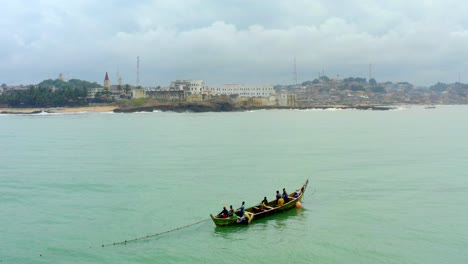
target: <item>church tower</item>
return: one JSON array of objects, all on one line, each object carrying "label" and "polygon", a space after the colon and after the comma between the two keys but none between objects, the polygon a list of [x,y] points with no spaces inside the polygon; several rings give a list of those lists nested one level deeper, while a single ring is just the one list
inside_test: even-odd
[{"label": "church tower", "polygon": [[104,88],[110,89],[110,82],[107,71],[105,76],[104,83]]}]

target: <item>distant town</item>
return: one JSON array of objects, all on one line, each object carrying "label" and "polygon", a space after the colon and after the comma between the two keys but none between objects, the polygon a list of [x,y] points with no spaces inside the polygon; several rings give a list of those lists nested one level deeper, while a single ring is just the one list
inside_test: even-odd
[{"label": "distant town", "polygon": [[335,79],[325,76],[321,76],[316,79],[296,84],[288,85],[208,84],[201,80],[174,80],[168,86],[146,87],[135,85],[123,84],[120,76],[113,85],[106,71],[102,84],[75,79],[66,80],[61,73],[56,80],[47,80],[35,85],[29,85],[9,86],[3,82],[0,87],[0,107],[48,107],[79,106],[114,103],[125,100],[151,100],[168,103],[175,102],[200,102],[214,100],[220,98],[227,99],[239,106],[270,107],[318,107],[339,105],[344,106],[383,106],[409,104],[416,105],[455,104],[468,104],[468,85],[458,82],[449,84],[438,83],[428,87],[415,86],[407,82],[379,82],[373,78],[350,77],[341,79]]}]

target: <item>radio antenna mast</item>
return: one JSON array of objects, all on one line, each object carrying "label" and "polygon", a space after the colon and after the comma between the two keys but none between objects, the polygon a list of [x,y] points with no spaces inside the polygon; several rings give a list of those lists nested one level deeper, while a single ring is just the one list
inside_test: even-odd
[{"label": "radio antenna mast", "polygon": [[140,86],[140,59],[138,55],[137,57],[137,73],[136,71],[137,75],[137,82],[136,80],[137,87]]}]

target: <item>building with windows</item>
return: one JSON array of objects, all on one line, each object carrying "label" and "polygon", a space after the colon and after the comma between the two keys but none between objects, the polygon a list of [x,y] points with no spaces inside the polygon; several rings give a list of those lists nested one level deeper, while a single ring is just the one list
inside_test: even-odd
[{"label": "building with windows", "polygon": [[205,84],[203,80],[178,80],[171,82],[170,89],[173,91],[181,90],[185,91],[188,95],[195,94],[201,94],[205,89]]},{"label": "building with windows", "polygon": [[223,85],[210,85],[205,89],[205,93],[212,95],[237,95],[240,97],[267,97],[274,96],[276,93],[272,85],[254,85],[232,84],[225,84]]},{"label": "building with windows", "polygon": [[181,101],[186,99],[186,92],[183,90],[178,90],[167,88],[159,88],[161,89],[150,90],[146,91],[146,97],[153,98],[158,100],[169,101]]}]

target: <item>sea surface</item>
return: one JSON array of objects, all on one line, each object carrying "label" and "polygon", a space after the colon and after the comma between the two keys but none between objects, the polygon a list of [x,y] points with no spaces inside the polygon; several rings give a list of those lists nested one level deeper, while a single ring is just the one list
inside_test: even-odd
[{"label": "sea surface", "polygon": [[[435,110],[412,106],[390,111],[330,110],[277,110],[223,113],[182,113],[160,112],[127,114],[97,113],[23,115],[0,115],[0,263],[314,263],[468,263],[468,106],[438,106]],[[248,226],[217,228],[208,217],[221,211],[223,205],[239,207],[243,200],[249,206],[257,204],[266,196],[273,200],[275,191],[284,188],[291,193],[308,179],[309,183],[301,208],[260,220]],[[162,233],[149,238],[117,245],[111,243]]]}]

